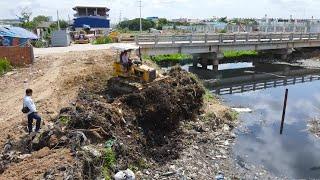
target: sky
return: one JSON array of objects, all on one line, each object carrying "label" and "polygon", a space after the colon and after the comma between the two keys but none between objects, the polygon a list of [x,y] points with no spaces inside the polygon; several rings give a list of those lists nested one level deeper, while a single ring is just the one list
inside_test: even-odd
[{"label": "sky", "polygon": [[[320,0],[142,0],[142,17],[148,17],[152,16],[170,18],[168,19],[185,17],[190,18],[209,18],[215,16],[222,17],[226,16],[231,18],[234,17],[252,17],[259,18],[264,17],[266,13],[270,17],[276,17],[289,18],[291,14],[296,18],[310,18],[314,15],[314,18],[320,18],[320,11],[317,10],[320,5]],[[33,15],[43,15],[52,16],[55,20],[57,10],[59,10],[60,18],[67,20],[69,15],[72,19],[74,12],[71,8],[78,5],[101,5],[106,6],[111,9],[110,14],[111,21],[114,23],[118,22],[120,18],[120,11],[122,19],[125,17],[130,19],[139,16],[138,0],[0,0],[0,19],[11,18],[15,18],[24,7],[28,7],[32,8]]]}]

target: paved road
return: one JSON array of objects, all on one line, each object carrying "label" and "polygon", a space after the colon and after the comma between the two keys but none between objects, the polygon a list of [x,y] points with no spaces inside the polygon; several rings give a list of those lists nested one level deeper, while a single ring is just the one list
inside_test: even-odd
[{"label": "paved road", "polygon": [[34,48],[34,55],[36,56],[40,55],[53,54],[71,52],[80,52],[94,50],[105,50],[110,49],[110,48],[113,44],[94,45],[91,44],[72,44],[71,46],[65,47],[59,47],[41,48]]}]

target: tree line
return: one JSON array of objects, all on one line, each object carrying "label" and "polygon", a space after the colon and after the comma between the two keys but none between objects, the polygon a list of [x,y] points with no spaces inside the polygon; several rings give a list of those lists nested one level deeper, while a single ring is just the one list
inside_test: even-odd
[{"label": "tree line", "polygon": [[[164,18],[160,18],[156,21],[154,21],[146,19],[142,19],[142,30],[145,31],[151,29],[149,28],[154,28],[160,30],[162,30],[164,25],[165,26],[174,26],[172,27],[181,26],[188,26],[191,24],[188,22],[173,22],[168,20]],[[226,17],[222,17],[216,20],[211,20],[217,22],[229,24],[238,25],[256,25],[258,24],[256,20],[255,19],[245,18],[237,18],[229,19]],[[117,28],[122,29],[133,31],[139,31],[140,29],[140,19],[138,18],[134,18],[136,19],[122,21],[118,24]],[[200,23],[196,25],[203,24],[201,23]]]},{"label": "tree line", "polygon": [[[20,26],[26,29],[33,30],[35,29],[44,22],[50,22],[50,26],[49,24],[49,29],[52,30],[57,30],[58,28],[58,22],[56,21],[51,22],[50,21],[50,19],[48,16],[40,15],[37,16],[33,18],[31,18],[32,16],[32,12],[30,8],[24,7],[26,8],[23,8],[18,16],[18,17],[21,22]],[[60,28],[64,29],[68,27],[68,22],[64,20],[59,20]]]},{"label": "tree line", "polygon": [[[142,19],[142,30],[145,31],[151,29],[149,28],[154,28],[160,30],[162,30],[163,26],[177,26],[186,25],[190,25],[190,23],[185,22],[173,22],[168,20],[164,18],[159,18],[156,22],[151,20],[146,19]],[[140,29],[140,18],[134,18],[136,19],[122,21],[118,24],[117,28],[122,29],[126,29],[132,31],[139,31]]]}]

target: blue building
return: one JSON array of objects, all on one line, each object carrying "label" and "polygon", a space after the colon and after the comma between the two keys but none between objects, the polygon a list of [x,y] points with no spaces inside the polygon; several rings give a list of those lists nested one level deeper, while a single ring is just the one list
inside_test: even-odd
[{"label": "blue building", "polygon": [[31,40],[35,40],[40,39],[35,34],[27,30],[20,27],[6,26],[0,26],[0,36],[1,44],[0,46],[19,46],[23,47],[28,45],[28,41]]},{"label": "blue building", "polygon": [[106,7],[84,6],[77,6],[72,9],[77,12],[74,15],[75,17],[73,25],[76,31],[78,31],[84,28],[88,28],[93,29],[97,31],[102,31],[102,33],[106,33],[110,28],[109,11],[111,10]]}]

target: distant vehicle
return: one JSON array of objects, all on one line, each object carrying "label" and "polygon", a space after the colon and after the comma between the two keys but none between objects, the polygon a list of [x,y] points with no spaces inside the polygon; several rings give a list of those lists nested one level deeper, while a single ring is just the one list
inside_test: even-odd
[{"label": "distant vehicle", "polygon": [[150,33],[157,34],[162,34],[162,32],[163,31],[159,30],[153,28],[150,28],[149,31]]},{"label": "distant vehicle", "polygon": [[75,44],[86,44],[90,43],[90,40],[87,35],[85,31],[80,31],[79,34],[75,34],[74,37]]}]

